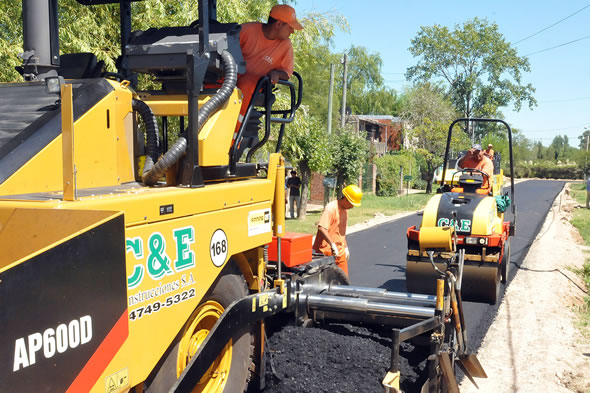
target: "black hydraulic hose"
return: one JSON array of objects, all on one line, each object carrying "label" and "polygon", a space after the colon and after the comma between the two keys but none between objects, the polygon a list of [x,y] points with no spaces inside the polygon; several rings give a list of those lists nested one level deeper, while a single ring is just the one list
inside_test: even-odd
[{"label": "black hydraulic hose", "polygon": [[144,102],[134,98],[132,101],[132,109],[140,115],[146,127],[146,137],[147,141],[146,146],[146,159],[142,176],[154,166],[154,164],[158,159],[158,137],[159,133],[156,119],[150,107]]},{"label": "black hydraulic hose", "polygon": [[[230,97],[237,84],[238,67],[230,52],[224,50],[221,55],[224,67],[224,81],[221,87],[214,96],[203,105],[199,111],[198,118],[199,131],[210,116],[222,106]],[[142,177],[142,181],[147,185],[154,185],[164,175],[166,171],[178,161],[186,151],[187,141],[185,137],[181,136],[173,146],[156,163],[146,171],[145,168]],[[149,160],[146,158],[146,169]]]}]

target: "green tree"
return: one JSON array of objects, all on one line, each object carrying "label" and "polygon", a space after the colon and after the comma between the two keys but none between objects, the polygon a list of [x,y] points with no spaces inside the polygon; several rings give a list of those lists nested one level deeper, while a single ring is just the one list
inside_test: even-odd
[{"label": "green tree", "polygon": [[[533,141],[527,138],[517,129],[512,129],[513,137],[513,153],[515,162],[522,161],[531,161],[536,159],[536,153],[534,143]],[[502,162],[508,164],[508,150],[507,150],[501,154],[503,158]],[[506,146],[508,146],[508,141],[506,138]]]},{"label": "green tree", "polygon": [[314,116],[308,116],[308,110],[307,106],[302,106],[296,118],[295,125],[289,127],[289,131],[286,135],[285,145],[282,151],[287,160],[298,167],[302,183],[301,188],[301,203],[298,207],[298,219],[305,219],[308,200],[308,193],[312,172],[317,172],[322,173],[328,170],[332,163],[332,158],[328,136],[324,128],[324,123]]},{"label": "green tree", "polygon": [[17,55],[22,52],[22,21],[21,16],[22,4],[22,0],[5,0],[0,3],[0,62],[3,66],[0,70],[0,81],[22,81],[22,77],[17,73],[14,67],[22,64],[22,60]]},{"label": "green tree", "polygon": [[534,152],[534,159],[538,159],[536,160],[543,159],[543,158],[546,148],[544,148],[544,147],[540,141],[538,141],[534,143],[534,148],[533,146]]},{"label": "green tree", "polygon": [[[426,165],[421,168],[421,177],[427,184],[426,190],[429,194],[432,190],[432,182],[435,169],[443,162],[449,125],[455,117],[455,111],[452,105],[444,96],[438,87],[429,83],[416,85],[405,91],[405,105],[401,115],[408,127],[406,134],[406,149],[413,150],[421,156]],[[455,130],[453,134],[453,147],[457,149],[469,146],[465,133]]]},{"label": "green tree", "polygon": [[400,191],[405,187],[401,178],[402,173],[406,175],[412,175],[417,172],[418,164],[416,158],[421,156],[408,150],[403,150],[392,154],[386,154],[380,157],[375,158],[375,163],[377,166],[377,195],[382,196],[393,196],[398,195]]},{"label": "green tree", "polygon": [[563,159],[566,153],[569,143],[567,136],[556,135],[553,140],[549,148],[552,150],[552,157],[548,157],[548,158],[556,161],[560,159]]},{"label": "green tree", "polygon": [[337,176],[337,186],[339,196],[343,185],[356,184],[364,163],[366,162],[368,150],[368,145],[367,141],[364,137],[353,131],[348,126],[344,130],[340,130],[331,138],[330,151],[333,159],[332,164],[332,170]]},{"label": "green tree", "polygon": [[352,46],[348,52],[347,89],[347,104],[351,109],[353,114],[380,114],[395,115],[399,114],[400,106],[396,91],[383,85],[383,79],[381,72],[383,62],[379,53],[369,53],[365,47],[356,46]]},{"label": "green tree", "polygon": [[[341,70],[340,61],[341,55],[332,53],[330,49],[337,30],[348,31],[348,25],[344,17],[338,14],[324,14],[310,13],[305,16],[304,30],[297,32],[290,37],[293,44],[295,57],[295,70],[301,74],[304,81],[304,92],[302,104],[309,106],[309,115],[317,116],[327,122],[330,73],[330,64],[335,64],[334,108],[338,108],[338,88],[341,84]],[[338,118],[338,110],[333,108],[332,116],[333,124],[337,124]]]},{"label": "green tree", "polygon": [[578,137],[579,141],[579,148],[587,151],[590,145],[590,129],[589,127],[585,127],[583,134]]},{"label": "green tree", "polygon": [[530,109],[537,104],[533,96],[535,90],[531,84],[522,84],[522,72],[530,72],[530,66],[527,58],[518,56],[517,50],[510,45],[499,31],[497,24],[491,23],[484,19],[475,18],[466,22],[462,26],[456,25],[454,30],[438,25],[423,27],[412,41],[409,49],[412,55],[419,58],[418,64],[408,69],[406,75],[408,79],[416,81],[443,81],[447,87],[447,92],[453,104],[464,117],[475,117],[496,116],[498,109],[513,104],[516,110],[520,110],[523,103],[528,103]]}]

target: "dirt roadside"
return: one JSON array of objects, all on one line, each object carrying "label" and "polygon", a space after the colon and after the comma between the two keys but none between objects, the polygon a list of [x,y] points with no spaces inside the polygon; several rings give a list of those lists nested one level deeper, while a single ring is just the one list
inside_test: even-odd
[{"label": "dirt roadside", "polygon": [[[477,355],[488,375],[488,379],[478,379],[479,389],[475,388],[466,378],[460,387],[462,393],[515,393],[548,392],[555,393],[568,392],[590,393],[590,338],[584,338],[575,325],[576,317],[575,310],[582,304],[586,289],[583,283],[571,269],[582,267],[587,251],[582,245],[579,234],[569,221],[572,212],[578,204],[569,197],[568,189],[564,189],[556,199],[545,222],[516,275],[508,287],[502,303]],[[514,263],[510,268],[516,268]]]}]

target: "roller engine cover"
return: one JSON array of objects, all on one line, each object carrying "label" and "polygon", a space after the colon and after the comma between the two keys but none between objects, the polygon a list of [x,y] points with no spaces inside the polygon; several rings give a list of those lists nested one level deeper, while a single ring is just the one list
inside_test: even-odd
[{"label": "roller engine cover", "polygon": [[475,210],[486,196],[475,194],[465,194],[453,192],[448,192],[441,195],[440,201],[438,207],[436,219],[436,226],[450,226],[453,222],[453,212],[456,216],[455,229],[459,235],[471,235],[474,220],[479,219],[488,219],[488,217],[475,217]]}]

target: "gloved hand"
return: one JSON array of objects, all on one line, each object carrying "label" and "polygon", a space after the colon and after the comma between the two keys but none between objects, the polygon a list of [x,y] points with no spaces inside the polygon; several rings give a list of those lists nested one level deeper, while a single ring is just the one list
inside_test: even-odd
[{"label": "gloved hand", "polygon": [[349,259],[350,255],[348,247],[346,247],[345,251],[345,255],[347,260]]},{"label": "gloved hand", "polygon": [[333,254],[335,257],[339,257],[339,254],[338,249],[335,243],[331,243],[331,247]]}]

